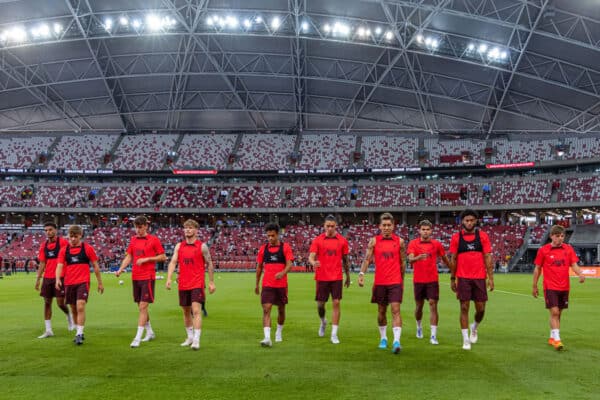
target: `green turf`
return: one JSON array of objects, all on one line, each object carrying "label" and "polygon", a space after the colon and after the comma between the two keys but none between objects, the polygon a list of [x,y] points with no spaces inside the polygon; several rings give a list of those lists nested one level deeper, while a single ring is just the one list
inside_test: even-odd
[{"label": "green turf", "polygon": [[491,294],[486,316],[479,332],[479,341],[470,352],[463,351],[458,321],[458,304],[447,285],[448,275],[442,277],[440,311],[439,346],[431,346],[426,339],[416,340],[411,282],[402,309],[404,328],[402,336],[403,352],[397,356],[377,348],[376,306],[369,303],[370,290],[354,285],[343,293],[340,345],[331,345],[327,338],[317,338],[318,321],[314,301],[314,282],[309,274],[290,275],[288,317],[284,331],[284,342],[266,350],[258,346],[262,333],[260,299],[253,293],[254,274],[220,273],[216,278],[217,292],[208,298],[209,317],[204,320],[201,349],[196,352],[179,346],[185,335],[176,291],[166,292],[163,281],[157,281],[157,303],[151,306],[151,318],[158,339],[135,349],[128,348],[136,328],[137,310],[131,300],[129,276],[121,287],[113,276],[104,275],[105,295],[93,294],[89,303],[85,345],[76,348],[62,315],[55,310],[53,321],[56,337],[44,340],[35,339],[43,330],[42,301],[34,290],[34,275],[21,274],[0,280],[0,399],[126,398],[147,399],[183,398],[204,399],[264,399],[268,397],[298,399],[445,399],[596,399],[600,345],[595,339],[600,327],[598,316],[600,281],[588,280],[583,286],[573,282],[570,307],[564,314],[561,334],[567,350],[559,353],[546,344],[548,333],[548,317],[542,300],[530,297],[531,275],[501,275],[496,278],[497,291]]}]

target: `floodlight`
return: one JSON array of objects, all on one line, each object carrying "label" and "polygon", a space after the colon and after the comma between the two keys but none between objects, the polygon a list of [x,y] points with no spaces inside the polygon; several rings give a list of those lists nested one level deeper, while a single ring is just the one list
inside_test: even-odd
[{"label": "floodlight", "polygon": [[364,37],[365,35],[365,29],[363,27],[359,27],[357,30],[357,34],[361,37]]},{"label": "floodlight", "polygon": [[112,18],[108,17],[104,19],[104,26],[107,31],[112,29],[113,25],[113,22]]},{"label": "floodlight", "polygon": [[274,17],[271,21],[271,27],[275,30],[277,30],[280,26],[281,25],[281,21],[279,17]]},{"label": "floodlight", "polygon": [[375,34],[378,35],[380,35],[382,33],[382,29],[381,27],[377,27],[375,30]]},{"label": "floodlight", "polygon": [[148,14],[146,17],[146,25],[148,29],[152,31],[156,31],[160,30],[163,26],[163,24],[161,20],[157,15],[153,14]]},{"label": "floodlight", "polygon": [[227,16],[226,19],[226,23],[229,28],[234,29],[238,27],[239,23],[238,19],[236,17],[232,16]]},{"label": "floodlight", "polygon": [[422,34],[418,34],[420,35],[417,35],[416,39],[418,43],[423,43],[424,41],[424,36]]},{"label": "floodlight", "polygon": [[329,33],[331,30],[331,28],[329,24],[325,24],[323,28],[323,30],[327,33]]},{"label": "floodlight", "polygon": [[480,45],[478,49],[479,52],[482,53],[486,52],[488,48],[489,47],[485,44],[480,44]]},{"label": "floodlight", "polygon": [[56,34],[60,34],[62,32],[63,28],[61,24],[57,23],[56,22],[53,26],[54,33]]},{"label": "floodlight", "polygon": [[249,28],[253,25],[252,24],[250,20],[249,19],[245,19],[243,22],[244,27]]},{"label": "floodlight", "polygon": [[385,38],[388,40],[392,40],[393,38],[393,32],[391,31],[387,31],[385,34]]},{"label": "floodlight", "polygon": [[307,21],[303,21],[301,25],[303,31],[306,32],[309,30],[309,23]]},{"label": "floodlight", "polygon": [[261,16],[257,16],[255,19],[255,22],[259,24],[263,22],[263,20]]},{"label": "floodlight", "polygon": [[132,26],[137,29],[141,27],[141,25],[142,25],[140,20],[138,19],[134,19],[132,22]]},{"label": "floodlight", "polygon": [[475,44],[471,43],[469,43],[468,47],[467,47],[469,51],[473,51],[475,48]]},{"label": "floodlight", "polygon": [[432,39],[431,46],[431,47],[435,49],[438,48],[439,44],[439,41],[436,39]]},{"label": "floodlight", "polygon": [[120,16],[119,22],[121,26],[127,26],[129,23],[129,21],[127,17],[123,16],[121,18]]},{"label": "floodlight", "polygon": [[8,31],[8,39],[11,39],[12,41],[19,42],[23,42],[27,40],[27,33],[23,27],[15,27]]}]

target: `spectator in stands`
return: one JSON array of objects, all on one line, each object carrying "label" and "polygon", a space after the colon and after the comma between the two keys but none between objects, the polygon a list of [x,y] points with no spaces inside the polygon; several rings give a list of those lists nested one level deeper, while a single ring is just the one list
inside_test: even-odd
[{"label": "spectator in stands", "polygon": [[413,280],[414,284],[414,294],[416,307],[415,312],[415,317],[417,325],[417,330],[416,335],[419,340],[423,338],[422,320],[424,301],[428,299],[430,310],[430,326],[431,332],[430,339],[430,343],[434,345],[438,344],[437,336],[438,316],[437,305],[439,298],[439,284],[437,264],[438,257],[441,258],[445,265],[449,267],[450,263],[440,242],[431,238],[432,232],[432,224],[429,220],[424,220],[419,223],[419,237],[409,242],[407,250],[408,260],[411,263],[414,270]]},{"label": "spectator in stands", "polygon": [[[44,228],[46,239],[40,246],[38,256],[40,261],[35,286],[35,291],[40,291],[40,295],[44,300],[44,309],[45,331],[42,335],[37,338],[41,339],[54,336],[51,324],[52,310],[52,299],[56,296],[56,303],[59,308],[66,315],[69,331],[74,330],[74,325],[73,320],[65,303],[65,296],[64,285],[60,290],[56,290],[56,270],[60,249],[68,247],[68,241],[57,234],[57,225],[53,222],[45,222]],[[60,278],[64,284],[64,270]],[[43,280],[40,287],[40,282],[43,276]]]},{"label": "spectator in stands", "polygon": [[390,304],[393,321],[393,339],[392,352],[397,355],[401,350],[401,337],[402,321],[400,311],[400,305],[402,301],[404,276],[406,267],[406,261],[404,255],[405,246],[404,240],[394,234],[394,219],[390,213],[383,213],[380,217],[379,229],[382,233],[370,239],[365,257],[362,263],[358,279],[358,283],[360,287],[364,286],[364,276],[373,258],[375,265],[375,274],[371,302],[378,304],[378,323],[380,334],[379,349],[387,349],[387,308]]},{"label": "spectator in stands", "polygon": [[166,285],[167,289],[171,290],[172,276],[175,269],[179,264],[178,284],[179,294],[179,302],[183,312],[185,326],[188,338],[180,345],[184,347],[189,346],[194,350],[199,350],[202,324],[201,306],[205,301],[205,269],[208,269],[209,281],[209,293],[213,294],[215,290],[214,277],[214,270],[208,246],[197,238],[199,225],[195,220],[187,219],[183,225],[185,239],[175,246],[171,260],[169,264]]},{"label": "spectator in stands", "polygon": [[[156,337],[150,323],[150,318],[148,310],[149,304],[154,302],[154,295],[156,271],[156,263],[166,261],[166,257],[164,249],[159,239],[155,236],[148,233],[149,224],[148,219],[144,216],[139,216],[134,219],[134,224],[136,235],[132,237],[125,256],[121,263],[120,267],[115,274],[118,277],[131,263],[132,267],[133,294],[134,302],[137,303],[139,312],[137,333],[130,346],[135,349],[140,346],[141,341],[147,342],[152,340]],[[142,340],[142,335],[145,328],[147,333]]]},{"label": "spectator in stands", "polygon": [[[461,229],[452,236],[450,244],[451,261],[450,265],[451,271],[451,288],[456,293],[460,303],[460,322],[463,339],[463,350],[471,350],[471,344],[478,342],[477,329],[484,316],[486,303],[488,299],[486,288],[486,277],[490,292],[494,289],[492,256],[490,240],[485,232],[477,228],[478,215],[476,211],[467,208],[460,215]],[[476,310],[473,322],[470,326],[471,331],[469,335],[469,326],[468,322],[470,301],[474,301]]]},{"label": "spectator in stands", "polygon": [[77,345],[82,345],[84,340],[84,326],[86,318],[85,307],[88,299],[90,282],[90,265],[93,267],[98,284],[98,292],[102,294],[104,289],[98,264],[98,258],[93,247],[81,240],[83,236],[83,229],[78,225],[71,225],[68,232],[69,242],[67,246],[61,248],[58,258],[56,272],[56,280],[55,287],[59,292],[63,285],[61,278],[63,269],[65,266],[64,282],[66,303],[70,305],[76,329],[76,335],[73,342]]},{"label": "spectator in stands", "polygon": [[[257,257],[256,280],[255,293],[261,296],[261,302],[263,310],[263,323],[264,339],[259,343],[264,347],[271,347],[271,310],[273,305],[278,306],[278,313],[277,328],[275,338],[276,342],[282,342],[282,331],[285,320],[285,307],[288,302],[287,291],[287,275],[291,268],[294,257],[291,248],[288,243],[284,243],[280,241],[279,236],[280,227],[276,224],[269,224],[265,226],[265,230],[268,242],[260,247]],[[262,291],[259,287],[263,271],[264,269],[264,278],[262,281]]]},{"label": "spectator in stands", "polygon": [[579,260],[573,248],[564,242],[565,236],[565,228],[555,224],[550,231],[551,242],[543,246],[538,250],[536,258],[534,262],[535,268],[533,274],[533,289],[532,293],[535,298],[539,296],[538,287],[538,281],[541,274],[543,274],[543,286],[545,303],[550,315],[550,325],[551,329],[548,343],[558,350],[564,349],[560,336],[560,322],[562,311],[568,307],[568,301],[570,288],[569,273],[569,267],[579,278],[579,282],[584,283],[585,277],[577,263]]},{"label": "spectator in stands", "polygon": [[[350,284],[349,263],[348,257],[349,249],[348,241],[337,232],[337,221],[333,215],[327,215],[324,224],[325,232],[314,239],[311,244],[309,252],[309,263],[315,270],[317,311],[321,321],[318,333],[320,337],[324,337],[327,323],[325,316],[325,306],[330,294],[332,299],[332,328],[330,341],[334,344],[339,344],[338,331],[340,316],[340,303],[342,296],[342,285],[348,288]],[[342,269],[347,279],[343,284]]]}]

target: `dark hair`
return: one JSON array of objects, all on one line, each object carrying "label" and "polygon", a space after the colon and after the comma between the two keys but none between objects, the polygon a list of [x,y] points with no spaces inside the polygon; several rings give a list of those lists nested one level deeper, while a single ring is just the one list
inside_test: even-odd
[{"label": "dark hair", "polygon": [[550,236],[557,234],[564,234],[566,230],[563,226],[557,225],[553,225],[550,230]]},{"label": "dark hair", "polygon": [[137,216],[134,220],[134,225],[137,226],[148,225],[148,219],[144,216]]},{"label": "dark hair", "polygon": [[53,229],[57,229],[57,225],[53,222],[52,221],[49,221],[45,222],[43,226],[45,227],[49,227],[48,226],[55,228]]},{"label": "dark hair", "polygon": [[274,223],[270,223],[265,226],[265,232],[274,231],[278,232],[280,231],[280,227],[278,224]]},{"label": "dark hair", "polygon": [[330,214],[326,216],[325,219],[326,223],[328,221],[332,221],[337,223],[336,217],[332,214]]},{"label": "dark hair", "polygon": [[419,227],[426,226],[430,227],[430,228],[432,227],[432,223],[428,220],[426,219],[419,222]]},{"label": "dark hair", "polygon": [[465,210],[461,212],[460,217],[461,220],[468,216],[472,216],[476,218],[477,219],[479,218],[478,214],[475,210],[471,209],[465,209]]},{"label": "dark hair", "polygon": [[391,213],[386,212],[380,215],[380,223],[384,221],[385,220],[389,220],[393,223],[394,223],[394,219]]}]

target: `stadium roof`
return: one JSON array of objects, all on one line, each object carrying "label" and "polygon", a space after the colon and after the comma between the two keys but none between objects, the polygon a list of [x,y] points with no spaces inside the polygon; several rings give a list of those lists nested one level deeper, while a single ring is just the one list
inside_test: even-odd
[{"label": "stadium roof", "polygon": [[505,131],[600,132],[600,8],[597,0],[206,0],[0,0],[0,131],[99,131],[278,130],[282,129],[363,131],[376,130],[431,132],[471,132],[480,135]]}]

